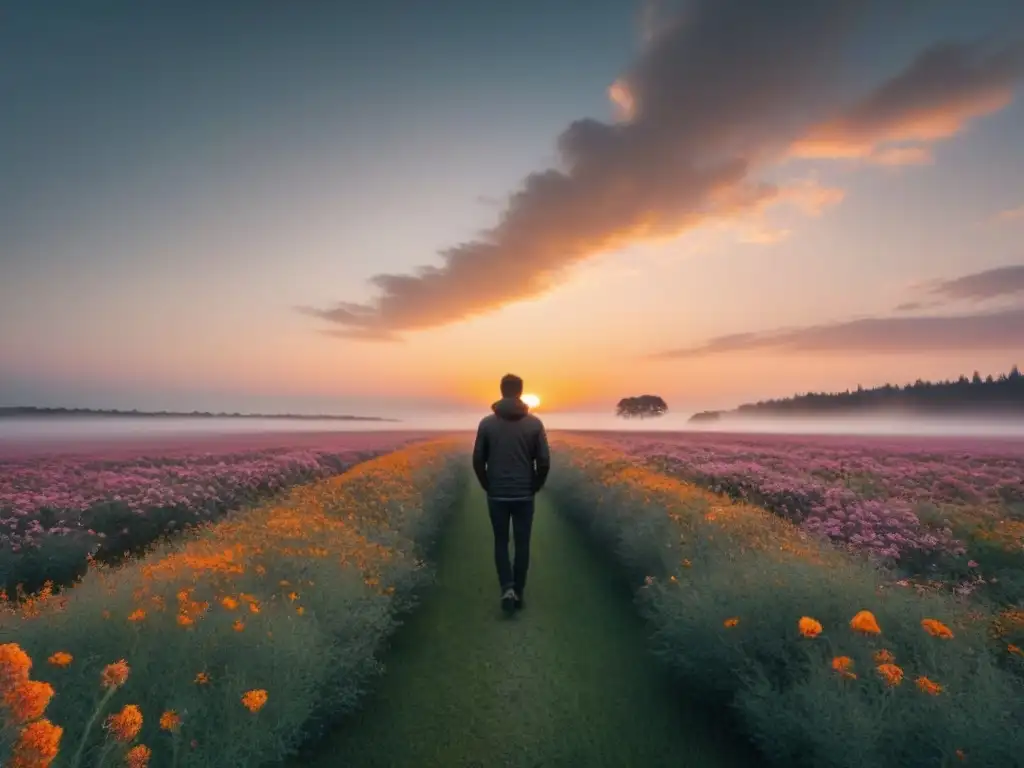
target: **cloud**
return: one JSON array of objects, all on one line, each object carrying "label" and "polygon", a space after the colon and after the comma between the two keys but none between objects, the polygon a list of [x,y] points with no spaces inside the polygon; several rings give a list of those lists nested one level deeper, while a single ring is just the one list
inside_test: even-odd
[{"label": "cloud", "polygon": [[[375,340],[458,322],[549,291],[567,279],[573,267],[596,256],[641,241],[673,238],[708,221],[756,219],[770,205],[789,204],[811,216],[842,200],[842,191],[811,183],[768,184],[758,174],[787,156],[787,150],[821,118],[820,105],[833,97],[836,74],[843,63],[847,41],[866,12],[889,5],[881,0],[690,0],[682,12],[670,15],[661,3],[645,6],[644,47],[631,67],[609,89],[617,115],[610,123],[587,117],[571,123],[556,140],[559,166],[531,173],[509,197],[496,225],[477,238],[440,251],[438,264],[421,267],[410,274],[378,274],[369,280],[378,295],[367,303],[346,302],[308,312],[342,329],[339,336]],[[994,85],[979,96],[965,84],[975,70],[940,48],[927,54],[905,74],[893,80],[847,114],[816,129],[818,137],[873,145],[894,135],[933,136],[950,130],[934,120],[934,103],[949,104],[934,94],[953,92],[960,116],[992,110],[1006,94],[993,74],[1009,67],[1000,56],[983,57],[978,78]],[[941,74],[954,77],[952,85],[935,84]],[[904,162],[916,153],[903,151]],[[889,152],[890,163],[901,153]]]},{"label": "cloud", "polygon": [[1002,211],[995,216],[996,220],[1002,222],[1007,222],[1024,220],[1024,204],[1015,208],[1009,209]]},{"label": "cloud", "polygon": [[780,242],[788,238],[791,234],[791,230],[782,228],[760,227],[748,231],[741,236],[741,242],[753,244],[772,244]]},{"label": "cloud", "polygon": [[575,121],[557,138],[560,166],[530,174],[510,198],[497,224],[480,238],[441,251],[439,265],[422,267],[413,274],[381,274],[369,280],[379,295],[367,304],[342,303],[316,312],[320,318],[369,338],[453,323],[547,291],[565,279],[570,268],[594,256],[638,241],[674,237],[710,219],[743,215],[785,195],[800,196],[751,177],[768,151],[789,145],[795,116],[807,98],[826,92],[831,76],[840,62],[842,45],[864,4],[863,0],[779,0],[768,4],[736,0],[699,0],[687,4],[685,14],[662,20],[657,31],[648,31],[647,45],[615,87],[621,120],[610,123],[588,118]]},{"label": "cloud", "polygon": [[816,125],[791,148],[795,157],[823,159],[862,159],[883,165],[919,165],[931,162],[930,144],[953,136],[962,131],[970,120],[1001,110],[1012,101],[1015,83],[1024,73],[1024,53],[1019,45],[996,47],[979,44],[940,43],[925,50],[902,72],[885,82],[858,102],[829,120]]},{"label": "cloud", "polygon": [[651,355],[650,359],[696,359],[720,354],[765,351],[795,354],[807,353],[826,354],[901,354],[996,350],[1020,350],[1024,336],[1024,308],[1015,308],[998,312],[952,316],[935,316],[868,318],[813,326],[775,330],[769,332],[735,334],[717,337],[697,346],[664,351]]},{"label": "cloud", "polygon": [[927,291],[930,295],[946,301],[964,301],[979,302],[1024,293],[1024,265],[1012,265],[992,269],[952,279],[935,281],[930,284]]}]

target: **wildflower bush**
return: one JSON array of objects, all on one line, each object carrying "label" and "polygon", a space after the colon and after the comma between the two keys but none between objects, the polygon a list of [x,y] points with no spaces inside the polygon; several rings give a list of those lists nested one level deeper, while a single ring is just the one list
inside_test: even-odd
[{"label": "wildflower bush", "polygon": [[564,511],[587,528],[614,553],[637,588],[638,603],[654,629],[654,649],[678,675],[688,695],[732,710],[740,727],[772,764],[788,766],[936,766],[960,764],[1000,766],[1016,765],[1024,751],[1024,685],[1002,667],[1015,653],[1005,644],[991,644],[986,625],[946,595],[922,594],[891,584],[863,558],[855,558],[769,512],[644,468],[627,456],[596,442],[562,439],[548,486]]},{"label": "wildflower bush", "polygon": [[216,452],[187,449],[116,458],[99,453],[81,456],[42,455],[17,459],[0,457],[0,586],[13,596],[19,588],[28,593],[38,591],[46,580],[63,587],[83,575],[89,556],[100,562],[116,562],[127,554],[138,554],[165,535],[213,520],[227,511],[260,502],[292,486],[341,473],[354,464],[400,446],[408,440],[398,432],[324,437],[320,446],[280,446],[254,450],[238,449]]},{"label": "wildflower bush", "polygon": [[[202,767],[277,764],[333,720],[353,709],[379,670],[378,651],[432,574],[426,562],[440,527],[462,491],[466,475],[457,442],[445,439],[424,443],[360,464],[339,476],[296,487],[275,502],[237,513],[186,535],[176,546],[166,544],[146,558],[115,569],[94,565],[77,588],[56,596],[49,591],[5,608],[0,619],[0,721],[0,763],[31,767],[54,766],[138,765]],[[28,681],[36,681],[55,692],[50,702],[44,691],[24,692]],[[18,696],[34,698],[33,710],[19,704]]]},{"label": "wildflower bush", "polygon": [[1019,442],[969,439],[906,439],[704,434],[657,437],[614,437],[614,444],[651,467],[736,499],[756,504],[840,546],[865,554],[912,577],[941,578],[947,588],[962,594],[977,592],[1005,604],[1024,603],[1024,450]]}]

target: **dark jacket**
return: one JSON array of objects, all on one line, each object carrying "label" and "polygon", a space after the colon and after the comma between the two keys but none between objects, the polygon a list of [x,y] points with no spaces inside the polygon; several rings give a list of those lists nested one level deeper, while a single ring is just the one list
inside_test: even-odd
[{"label": "dark jacket", "polygon": [[527,405],[517,398],[504,398],[491,405],[494,413],[482,419],[479,425],[473,455],[473,467],[478,480],[491,499],[529,499],[543,487],[550,469],[550,455],[545,429],[540,419],[530,413]]}]

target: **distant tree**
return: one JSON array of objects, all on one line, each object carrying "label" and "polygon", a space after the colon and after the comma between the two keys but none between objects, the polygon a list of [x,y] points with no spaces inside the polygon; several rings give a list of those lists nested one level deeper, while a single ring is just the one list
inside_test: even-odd
[{"label": "distant tree", "polygon": [[643,395],[624,398],[617,403],[616,416],[623,418],[640,418],[659,417],[665,414],[669,408],[666,403],[660,396],[652,395]]}]

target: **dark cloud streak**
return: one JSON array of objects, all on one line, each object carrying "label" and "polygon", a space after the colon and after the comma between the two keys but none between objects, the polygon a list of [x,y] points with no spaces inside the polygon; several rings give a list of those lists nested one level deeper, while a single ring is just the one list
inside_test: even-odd
[{"label": "dark cloud streak", "polygon": [[655,353],[649,359],[663,360],[678,359],[698,359],[720,354],[768,351],[773,353],[860,354],[902,354],[1024,349],[1024,308],[1014,308],[997,312],[967,315],[870,318],[760,333],[745,333],[716,337],[700,345]]}]

